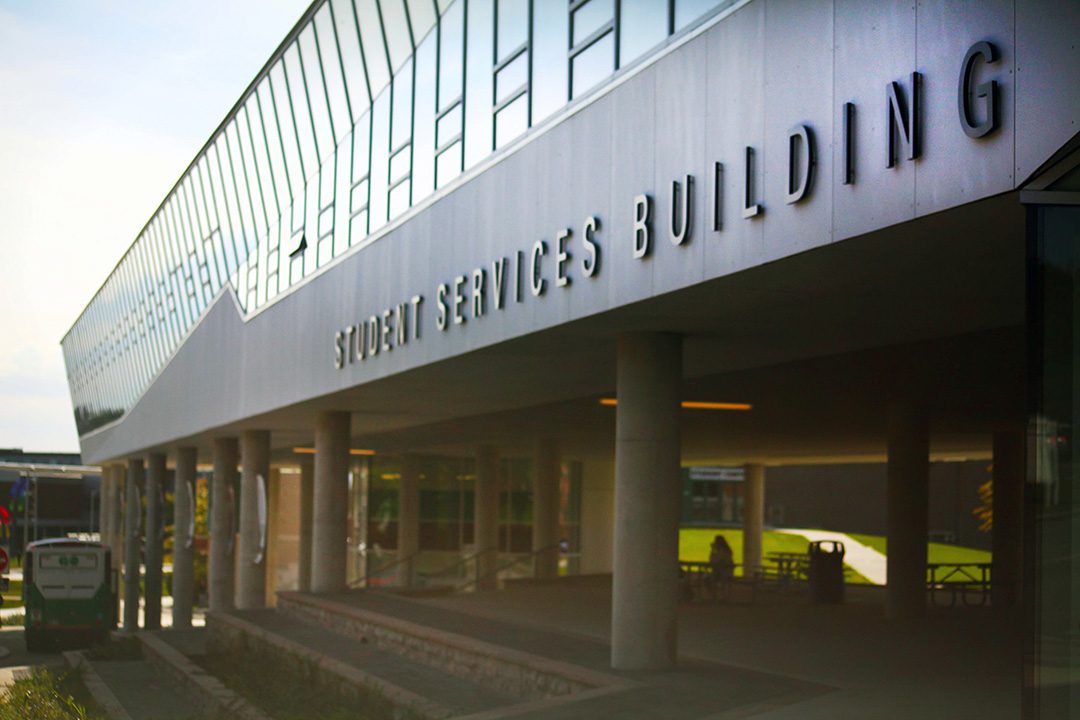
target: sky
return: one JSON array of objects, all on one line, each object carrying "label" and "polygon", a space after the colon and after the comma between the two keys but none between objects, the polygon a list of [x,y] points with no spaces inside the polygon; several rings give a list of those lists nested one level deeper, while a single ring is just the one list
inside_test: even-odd
[{"label": "sky", "polygon": [[59,342],[204,142],[309,4],[307,0],[0,0],[0,447],[20,447],[28,451],[78,451],[78,442]]}]

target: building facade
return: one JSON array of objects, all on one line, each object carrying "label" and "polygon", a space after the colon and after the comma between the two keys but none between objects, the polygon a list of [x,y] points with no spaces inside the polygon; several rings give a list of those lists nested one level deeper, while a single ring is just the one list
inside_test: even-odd
[{"label": "building facade", "polygon": [[[316,0],[210,138],[62,341],[84,459],[106,467],[107,532],[119,535],[121,484],[132,525],[140,487],[152,498],[169,470],[189,484],[199,464],[213,465],[210,605],[254,607],[267,603],[266,549],[275,531],[266,503],[286,468],[299,484],[298,587],[316,592],[345,588],[353,553],[368,549],[371,493],[355,487],[395,488],[395,552],[406,558],[438,543],[477,554],[478,579],[490,576],[514,514],[498,485],[509,460],[522,458],[537,575],[548,574],[572,523],[580,570],[612,573],[612,665],[653,669],[674,663],[682,467],[746,466],[742,521],[749,538],[762,534],[765,467],[872,461],[885,469],[879,496],[889,546],[885,612],[900,620],[925,613],[930,463],[952,459],[993,460],[993,605],[1023,609],[1031,627],[1024,700],[1028,714],[1055,717],[1080,708],[1080,689],[1059,679],[1077,666],[1076,504],[1071,456],[1077,353],[1073,338],[1080,86],[1074,81],[1080,8],[1065,1],[895,2],[743,0]],[[469,488],[456,540],[420,527],[439,472]],[[148,609],[155,585],[156,541],[146,549]],[[760,565],[761,543],[747,542],[743,561]],[[178,490],[177,528],[191,504]],[[161,520],[156,508],[146,515],[147,538]]]}]

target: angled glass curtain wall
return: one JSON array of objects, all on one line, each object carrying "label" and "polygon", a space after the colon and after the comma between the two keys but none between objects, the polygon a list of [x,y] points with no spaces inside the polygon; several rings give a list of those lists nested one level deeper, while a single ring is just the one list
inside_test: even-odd
[{"label": "angled glass curtain wall", "polygon": [[62,342],[79,434],[86,433],[121,416],[131,407],[226,284],[231,286],[243,311],[254,311],[393,220],[569,103],[602,84],[618,69],[662,47],[667,39],[736,0],[317,0],[179,180]]}]

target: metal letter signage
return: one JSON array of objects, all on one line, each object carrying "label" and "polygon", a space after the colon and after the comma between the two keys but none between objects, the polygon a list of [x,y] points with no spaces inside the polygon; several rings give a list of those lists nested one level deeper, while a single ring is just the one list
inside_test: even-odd
[{"label": "metal letter signage", "polygon": [[905,102],[903,91],[898,82],[890,82],[886,87],[886,125],[888,138],[887,145],[887,167],[894,167],[898,158],[899,143],[903,142],[908,148],[907,160],[914,160],[921,156],[921,121],[920,116],[921,74],[914,71],[911,75],[911,96],[910,103]]},{"label": "metal letter signage", "polygon": [[[435,326],[442,332],[463,332],[468,319],[481,320],[527,301],[528,294],[541,303],[547,294],[549,279],[554,287],[571,288],[576,270],[586,279],[598,277],[601,265],[600,219],[591,214],[585,218],[578,236],[562,218],[556,226],[546,278],[544,271],[549,249],[546,240],[530,238],[529,244],[438,284],[435,289]],[[422,295],[413,295],[410,301],[379,308],[377,312],[334,333],[333,360],[336,369],[390,354],[392,350],[420,337]],[[1000,51],[988,41],[978,41],[968,49],[961,65],[957,93],[957,107],[963,131],[971,138],[983,138],[998,129],[1000,122],[1000,92],[995,80],[977,81],[978,68],[998,62]],[[900,160],[901,145],[906,145],[908,161],[922,156],[922,74],[912,71],[908,89],[896,80],[886,85],[886,135],[887,167],[894,168]],[[801,123],[787,131],[787,171],[783,191],[786,204],[795,205],[812,198],[818,163],[815,133],[809,123]],[[673,247],[687,247],[695,229],[694,175],[686,174],[670,184],[670,197],[662,200],[671,211],[666,226]],[[644,192],[633,197],[631,251],[634,259],[647,259],[653,252],[653,195]],[[840,154],[840,184],[853,185],[856,180],[856,105],[845,101],[841,107],[841,129],[837,150]],[[759,201],[755,147],[746,145],[744,159],[742,218],[762,217],[766,207]],[[724,164],[714,160],[703,196],[708,205],[708,183],[712,181],[711,228],[716,233],[723,232],[724,190]],[[701,226],[709,223],[707,205]],[[659,248],[656,252],[682,252]]]},{"label": "metal letter signage", "polygon": [[763,214],[764,210],[762,206],[754,201],[755,196],[754,183],[754,161],[755,153],[753,147],[747,146],[745,149],[745,167],[744,204],[742,214],[743,218],[751,218]]},{"label": "metal letter signage", "polygon": [[812,186],[816,162],[816,153],[814,143],[814,136],[812,130],[805,125],[799,125],[789,131],[788,138],[788,180],[785,200],[787,204],[798,203],[807,197]]},{"label": "metal letter signage", "polygon": [[[995,64],[1000,57],[994,45],[986,41],[982,41],[975,44],[968,50],[961,67],[958,89],[958,109],[961,125],[965,133],[972,138],[984,137],[994,131],[998,125],[998,115],[999,95],[996,81],[992,80],[977,85],[973,84],[976,62],[981,59],[985,64]],[[982,100],[982,111],[984,118],[980,124],[975,121],[973,103],[975,99]]]}]

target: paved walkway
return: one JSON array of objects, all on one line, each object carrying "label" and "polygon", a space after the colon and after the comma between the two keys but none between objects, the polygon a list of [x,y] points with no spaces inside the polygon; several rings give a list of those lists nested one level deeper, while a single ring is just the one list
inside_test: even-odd
[{"label": "paved walkway", "polygon": [[127,660],[123,661],[92,661],[93,668],[113,693],[121,705],[133,719],[176,720],[196,720],[207,717],[188,695],[179,692],[169,680],[161,676],[144,660]]},{"label": "paved walkway", "polygon": [[876,585],[886,585],[887,556],[873,548],[858,542],[846,534],[837,532],[806,529],[776,528],[777,532],[800,535],[812,542],[817,541],[833,541],[843,543],[845,548],[844,562],[872,583]]}]

